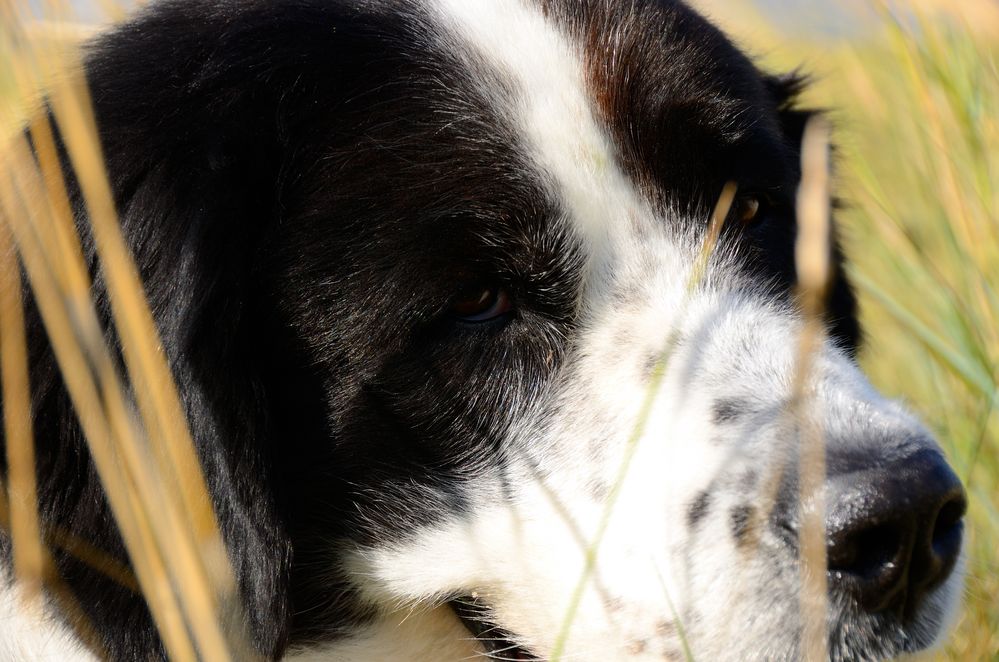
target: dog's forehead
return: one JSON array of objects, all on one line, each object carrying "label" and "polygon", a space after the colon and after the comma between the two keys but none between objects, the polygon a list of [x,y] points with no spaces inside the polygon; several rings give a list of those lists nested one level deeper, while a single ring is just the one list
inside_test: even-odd
[{"label": "dog's forehead", "polygon": [[[443,116],[442,132],[460,134],[464,148],[447,195],[459,195],[441,206],[462,205],[461,188],[472,172],[487,174],[494,159],[497,172],[509,173],[505,183],[517,180],[517,170],[536,200],[550,201],[569,227],[593,273],[606,273],[619,259],[645,230],[679,226],[682,219],[705,219],[725,180],[738,178],[739,151],[747,144],[779,145],[771,101],[769,110],[761,77],[718,31],[680,3],[618,3],[544,0],[431,0],[417,10],[429,32],[422,37],[433,66],[440,67],[441,100],[464,111]],[[495,186],[474,186],[477,197]],[[496,199],[510,198],[513,190],[502,192]]]},{"label": "dog's forehead", "polygon": [[434,0],[423,7],[434,27],[433,47],[456,59],[468,74],[457,93],[480,99],[516,140],[515,150],[539,172],[547,193],[557,201],[589,247],[613,245],[642,223],[660,223],[669,210],[675,217],[705,216],[725,181],[762,180],[766,186],[782,185],[788,177],[788,154],[777,123],[776,101],[757,70],[720,32],[682,4],[667,2],[586,2],[558,0]]},{"label": "dog's forehead", "polygon": [[[548,132],[548,142],[574,142],[579,156],[597,158],[595,148],[609,149],[613,158],[641,185],[686,193],[723,173],[737,178],[759,169],[762,161],[780,163],[784,156],[777,118],[775,93],[755,67],[719,30],[681,3],[650,1],[628,2],[545,0],[486,0],[470,3],[436,0],[429,6],[447,35],[448,48],[473,54],[476,68],[497,71],[503,82],[491,102],[517,114],[521,130]],[[738,161],[749,150],[758,162],[749,166]],[[610,144],[598,145],[597,129]]]},{"label": "dog's forehead", "polygon": [[[356,126],[359,145],[333,140],[350,168],[335,165],[331,177],[356,176],[359,186],[344,187],[336,205],[353,204],[369,183],[375,209],[396,203],[395,215],[411,215],[430,220],[466,212],[487,217],[512,217],[510,209],[559,206],[588,242],[605,242],[609,224],[623,227],[629,218],[703,221],[726,181],[762,180],[761,187],[772,188],[788,181],[789,152],[778,125],[777,100],[761,74],[717,29],[681,3],[655,0],[616,3],[605,0],[440,0],[383,0],[359,6],[360,19],[350,24],[374,41],[344,103],[336,103],[330,126]],[[384,196],[383,191],[408,190],[407,198]]]}]

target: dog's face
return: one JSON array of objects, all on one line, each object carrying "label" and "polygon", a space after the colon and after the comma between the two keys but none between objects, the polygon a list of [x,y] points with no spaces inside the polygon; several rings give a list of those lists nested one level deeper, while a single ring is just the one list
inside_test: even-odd
[{"label": "dog's face", "polygon": [[[792,297],[798,150],[806,114],[792,109],[794,84],[764,76],[706,21],[678,3],[547,0],[435,0],[428,2],[249,3],[238,9],[164,6],[117,36],[123,50],[145,34],[190,25],[175,50],[193,49],[210,64],[176,58],[173,72],[142,73],[151,86],[171,84],[176,114],[157,104],[117,111],[115,79],[134,87],[109,47],[91,61],[99,115],[110,127],[149,124],[169,159],[126,156],[139,130],[108,135],[111,169],[174,172],[177,200],[198,196],[247,234],[211,255],[227,269],[248,274],[247,305],[223,311],[240,320],[266,320],[293,358],[252,377],[290,392],[270,395],[276,509],[293,546],[293,644],[349,638],[388,613],[449,603],[497,659],[553,656],[593,660],[682,659],[685,641],[696,660],[798,659],[802,654],[798,430],[816,424],[827,444],[828,630],[830,653],[837,660],[879,659],[929,647],[943,635],[960,591],[961,488],[928,433],[904,410],[876,394],[853,362],[857,333],[853,298],[841,271],[834,276],[827,317],[828,335],[814,357],[801,416],[791,415],[801,322]],[[738,194],[702,278],[695,268],[713,208],[726,182],[738,183]],[[205,372],[238,341],[228,337],[191,370]],[[134,208],[123,203],[126,228],[150,207],[139,185]],[[220,331],[206,324],[184,342],[206,348]],[[206,156],[204,164],[182,173],[192,157],[188,142]],[[239,279],[221,269],[213,287],[224,289]],[[170,268],[205,271],[187,261]]]}]

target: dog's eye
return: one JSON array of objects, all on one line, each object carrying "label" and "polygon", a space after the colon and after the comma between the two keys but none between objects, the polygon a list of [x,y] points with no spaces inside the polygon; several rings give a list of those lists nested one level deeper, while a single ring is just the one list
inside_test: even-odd
[{"label": "dog's eye", "polygon": [[762,195],[750,194],[738,198],[735,202],[733,210],[734,218],[740,225],[747,226],[762,218],[762,213],[767,203],[766,199]]},{"label": "dog's eye", "polygon": [[459,319],[466,322],[484,322],[494,320],[512,311],[512,302],[509,294],[505,289],[495,286],[474,286],[460,292],[451,305],[450,312]]}]

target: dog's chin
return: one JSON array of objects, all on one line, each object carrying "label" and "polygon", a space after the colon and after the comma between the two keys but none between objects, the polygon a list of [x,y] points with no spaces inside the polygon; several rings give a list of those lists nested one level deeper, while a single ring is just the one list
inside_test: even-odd
[{"label": "dog's chin", "polygon": [[[959,593],[960,581],[951,581],[939,588],[921,609],[909,619],[894,613],[859,614],[856,606],[835,601],[830,606],[829,659],[833,661],[902,660],[913,662],[926,659],[937,649],[944,636],[952,627],[956,612],[955,593]],[[463,596],[451,600],[449,605],[470,634],[479,644],[488,658],[502,660],[541,660],[541,656],[531,650],[530,644],[491,618],[492,610],[476,596]],[[762,632],[750,639],[762,643],[758,653],[741,647],[717,649],[717,641],[709,647],[718,660],[751,660],[800,659],[800,643],[795,636],[788,637],[786,632]],[[781,638],[786,638],[783,646],[780,642]]]},{"label": "dog's chin", "polygon": [[830,660],[885,660],[889,659],[912,660],[927,659],[939,646],[953,626],[957,612],[957,604],[961,583],[958,577],[953,577],[929,596],[915,614],[905,614],[889,611],[872,614],[858,614],[854,608],[838,609],[829,634]]}]

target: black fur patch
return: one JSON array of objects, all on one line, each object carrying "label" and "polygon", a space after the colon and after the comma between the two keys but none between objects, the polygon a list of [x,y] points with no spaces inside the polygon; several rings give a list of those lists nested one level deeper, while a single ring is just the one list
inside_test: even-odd
[{"label": "black fur patch", "polygon": [[750,531],[753,517],[755,511],[753,507],[746,505],[733,507],[729,512],[730,530],[737,544],[742,545]]},{"label": "black fur patch", "polygon": [[711,499],[711,495],[709,491],[702,491],[697,496],[689,505],[687,511],[687,523],[688,527],[693,528],[697,526],[707,515],[710,507]]},{"label": "black fur patch", "polygon": [[728,398],[716,400],[713,404],[712,411],[712,416],[713,422],[717,425],[724,425],[736,422],[742,417],[749,412],[750,406],[746,401],[738,399]]}]

